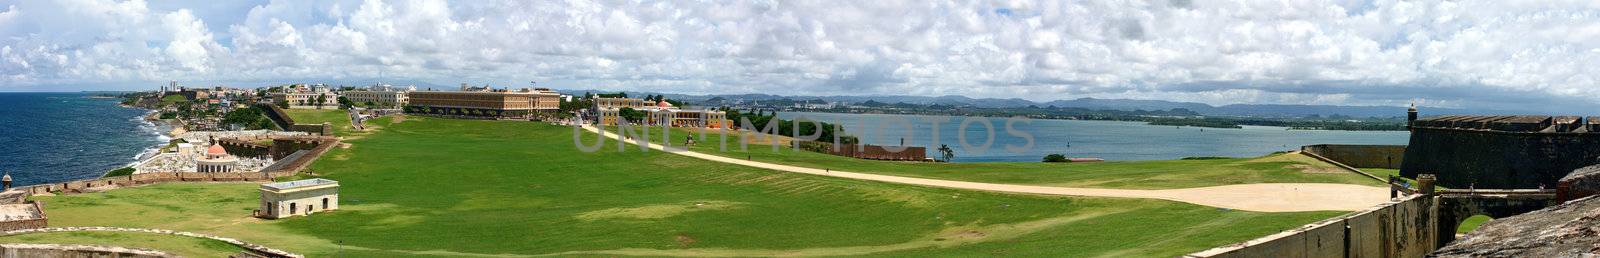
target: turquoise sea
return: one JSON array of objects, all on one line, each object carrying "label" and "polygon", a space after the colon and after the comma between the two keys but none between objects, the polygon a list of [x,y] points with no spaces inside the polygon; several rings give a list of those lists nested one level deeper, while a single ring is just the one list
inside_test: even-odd
[{"label": "turquoise sea", "polygon": [[136,156],[167,140],[162,134],[164,129],[141,119],[149,110],[118,106],[119,99],[103,98],[91,98],[94,94],[82,93],[0,93],[0,171],[9,172],[17,186],[95,178],[110,170],[126,166],[135,161]]},{"label": "turquoise sea", "polygon": [[[1142,122],[1031,119],[1013,124],[1013,130],[1033,135],[1034,145],[1017,153],[1009,152],[1006,146],[1023,147],[1027,140],[1011,135],[1005,129],[1006,118],[988,118],[994,127],[994,142],[987,148],[965,149],[958,141],[958,130],[965,117],[905,115],[780,112],[779,117],[785,119],[800,117],[826,122],[842,124],[848,134],[859,136],[863,142],[879,145],[898,145],[903,138],[910,146],[931,146],[934,120],[945,120],[938,126],[939,142],[955,150],[955,162],[1015,161],[1034,162],[1049,154],[1058,153],[1071,157],[1092,157],[1110,160],[1160,160],[1204,156],[1252,157],[1314,144],[1371,144],[1406,145],[1410,134],[1404,131],[1352,131],[1288,130],[1282,127],[1246,126],[1242,129],[1227,129],[1146,125]],[[979,147],[988,139],[986,128],[974,120],[967,129],[968,146]],[[911,135],[907,137],[903,121],[912,123]],[[928,148],[929,157],[934,157],[935,144]]]}]

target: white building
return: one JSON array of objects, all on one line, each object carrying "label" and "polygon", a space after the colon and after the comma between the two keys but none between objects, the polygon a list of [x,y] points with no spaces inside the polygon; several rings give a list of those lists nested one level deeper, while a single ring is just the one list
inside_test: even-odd
[{"label": "white building", "polygon": [[319,178],[262,184],[259,189],[261,194],[261,206],[256,212],[257,217],[272,219],[278,219],[292,216],[307,215],[317,212],[338,209],[338,181]]}]

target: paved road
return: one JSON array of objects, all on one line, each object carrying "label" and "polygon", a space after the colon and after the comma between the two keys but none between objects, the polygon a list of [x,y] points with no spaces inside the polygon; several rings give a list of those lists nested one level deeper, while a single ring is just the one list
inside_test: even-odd
[{"label": "paved road", "polygon": [[[845,178],[937,187],[1015,193],[1078,196],[1161,199],[1215,207],[1261,212],[1348,211],[1362,210],[1389,201],[1387,188],[1347,184],[1301,183],[1242,184],[1195,188],[1148,190],[1058,187],[987,183],[895,176],[810,168],[744,160],[678,149],[670,153],[707,160],[781,171]],[[652,143],[647,146],[654,151],[667,151],[662,145]],[[616,140],[622,139],[612,132],[604,132],[606,137]],[[599,132],[594,127],[584,126],[591,132]]]}]

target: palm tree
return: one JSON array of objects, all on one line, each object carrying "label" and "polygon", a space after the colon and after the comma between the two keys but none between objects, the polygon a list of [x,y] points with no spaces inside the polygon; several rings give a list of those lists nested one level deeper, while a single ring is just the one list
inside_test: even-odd
[{"label": "palm tree", "polygon": [[946,145],[942,144],[937,150],[945,162],[949,162],[956,155],[952,152],[954,151]]}]

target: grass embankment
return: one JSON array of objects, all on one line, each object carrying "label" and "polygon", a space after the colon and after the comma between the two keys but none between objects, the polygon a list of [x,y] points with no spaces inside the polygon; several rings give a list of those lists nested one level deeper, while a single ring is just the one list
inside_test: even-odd
[{"label": "grass embankment", "polygon": [[[1074,187],[1139,189],[1168,189],[1252,183],[1337,183],[1382,186],[1382,183],[1306,156],[1295,154],[1275,154],[1254,158],[1215,158],[1190,160],[1118,161],[1083,163],[1007,162],[944,163],[922,162],[891,162],[850,158],[782,147],[775,151],[768,145],[750,145],[748,150],[740,150],[738,134],[729,135],[727,151],[720,150],[720,136],[714,130],[702,139],[697,131],[674,129],[670,139],[674,146],[683,146],[685,137],[696,137],[699,144],[689,148],[693,151],[728,157],[797,166],[877,174],[981,182]],[[662,138],[660,128],[654,128],[650,140],[660,143]],[[613,151],[616,147],[614,141],[608,141],[606,148]]]},{"label": "grass embankment", "polygon": [[573,129],[527,122],[460,120],[412,117],[403,122],[381,119],[373,122],[386,128],[354,142],[351,148],[336,148],[312,166],[324,176],[341,182],[341,210],[280,220],[263,220],[247,217],[258,206],[256,183],[172,183],[76,195],[34,197],[47,202],[52,226],[114,226],[171,229],[231,237],[317,257],[363,257],[493,255],[512,257],[543,254],[610,256],[620,255],[763,256],[791,255],[972,256],[1173,256],[1257,237],[1340,214],[1336,212],[1264,213],[1229,210],[1156,200],[1017,195],[910,186],[787,173],[716,163],[661,152],[617,151],[612,147],[596,153],[582,153],[573,146]]}]

